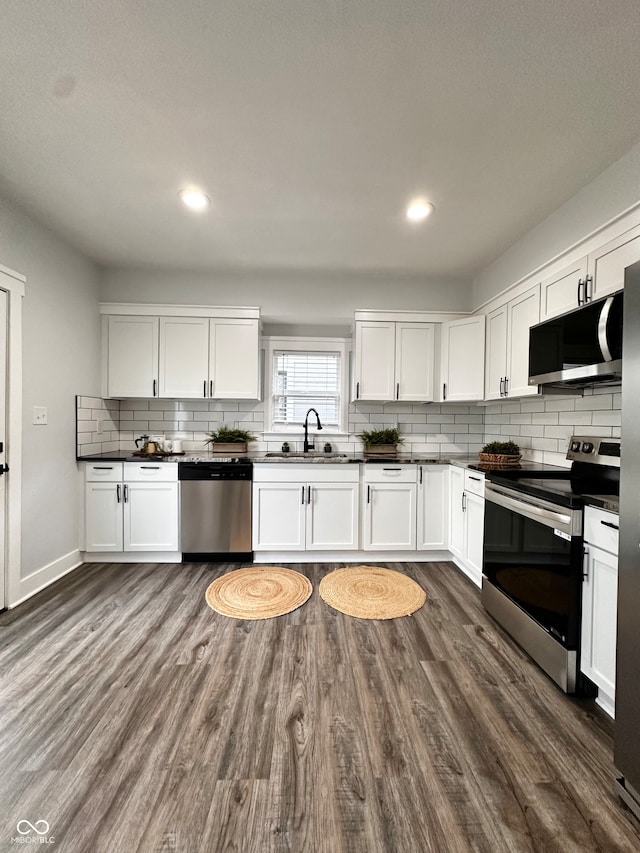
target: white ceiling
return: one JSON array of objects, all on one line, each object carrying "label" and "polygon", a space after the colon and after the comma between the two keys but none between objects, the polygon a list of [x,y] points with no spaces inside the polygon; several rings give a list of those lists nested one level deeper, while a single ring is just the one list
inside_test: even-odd
[{"label": "white ceiling", "polygon": [[[136,2],[132,0],[0,0],[0,189],[30,209],[94,259],[105,264],[201,269],[268,268],[396,271],[427,276],[471,277],[640,139],[640,12],[637,0],[351,0],[208,0]],[[206,215],[189,214],[178,204],[177,190],[191,182],[205,188],[215,203]],[[420,192],[437,206],[433,218],[418,229],[403,220],[406,200]]]}]

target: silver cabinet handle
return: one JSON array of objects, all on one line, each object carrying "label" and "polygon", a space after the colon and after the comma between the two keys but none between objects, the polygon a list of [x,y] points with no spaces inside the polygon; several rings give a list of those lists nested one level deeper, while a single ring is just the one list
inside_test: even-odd
[{"label": "silver cabinet handle", "polygon": [[509,381],[509,377],[505,377],[504,382],[504,396],[507,397],[509,392],[508,387]]},{"label": "silver cabinet handle", "polygon": [[583,580],[588,582],[589,578],[588,569],[588,561],[589,551],[588,546],[584,545],[583,548]]},{"label": "silver cabinet handle", "polygon": [[503,387],[504,379],[502,376],[500,379],[499,388],[499,393],[500,397],[504,397],[504,392]]},{"label": "silver cabinet handle", "polygon": [[593,278],[591,275],[587,275],[584,281],[584,303],[588,302],[592,300],[593,293],[589,286],[593,283]]}]

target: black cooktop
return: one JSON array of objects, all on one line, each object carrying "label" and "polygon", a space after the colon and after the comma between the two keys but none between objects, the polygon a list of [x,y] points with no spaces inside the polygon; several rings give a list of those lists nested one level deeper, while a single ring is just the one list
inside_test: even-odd
[{"label": "black cooktop", "polygon": [[587,498],[600,498],[619,495],[619,469],[585,463],[574,462],[572,468],[551,470],[553,466],[540,466],[540,470],[508,470],[487,472],[488,479],[494,483],[518,492],[552,502],[557,505],[575,508],[583,506]]}]

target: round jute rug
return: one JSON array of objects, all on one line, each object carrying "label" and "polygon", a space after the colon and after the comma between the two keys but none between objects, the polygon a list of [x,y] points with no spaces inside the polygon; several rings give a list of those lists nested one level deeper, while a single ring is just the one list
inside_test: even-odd
[{"label": "round jute rug", "polygon": [[358,618],[380,620],[396,618],[408,615],[419,609],[426,602],[426,594],[418,584],[400,572],[382,568],[361,565],[360,566],[337,569],[324,577],[319,586],[319,594],[324,601],[338,611]]},{"label": "round jute rug", "polygon": [[246,620],[257,620],[271,618],[291,612],[305,603],[312,594],[313,588],[310,582],[304,575],[286,568],[270,566],[254,566],[230,572],[211,583],[206,592],[206,603],[215,611],[228,617]]}]

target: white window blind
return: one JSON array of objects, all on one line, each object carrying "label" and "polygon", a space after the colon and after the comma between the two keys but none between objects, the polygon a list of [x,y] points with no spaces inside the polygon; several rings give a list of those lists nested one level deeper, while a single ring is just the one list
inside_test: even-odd
[{"label": "white window blind", "polygon": [[274,350],[273,367],[273,418],[274,426],[301,425],[309,408],[313,407],[318,411],[323,427],[340,428],[340,393],[341,375],[340,352],[315,352]]}]

